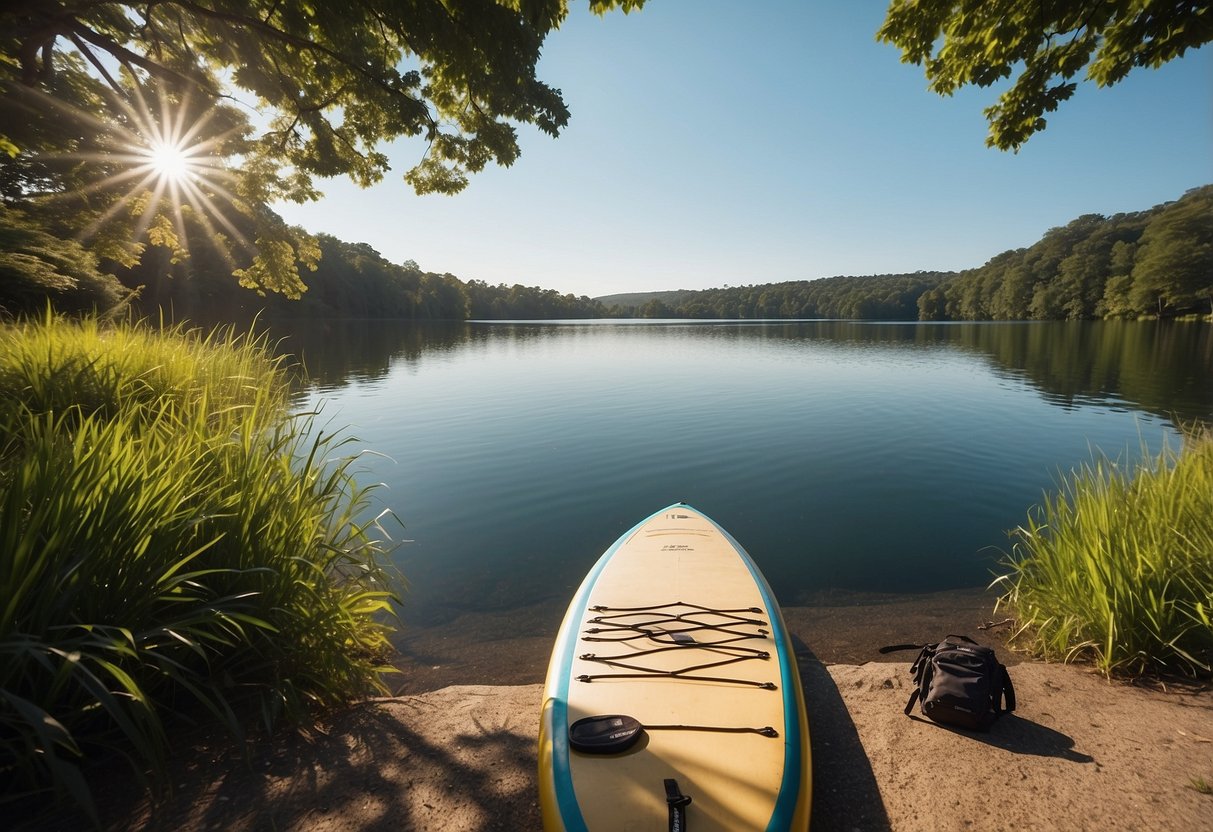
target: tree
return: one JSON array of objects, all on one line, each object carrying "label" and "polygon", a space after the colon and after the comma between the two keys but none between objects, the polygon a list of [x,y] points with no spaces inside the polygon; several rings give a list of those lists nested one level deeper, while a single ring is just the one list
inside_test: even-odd
[{"label": "tree", "polygon": [[1188,191],[1180,200],[1165,207],[1144,229],[1132,272],[1133,288],[1131,297],[1143,307],[1152,299],[1160,315],[1167,306],[1179,312],[1206,306],[1213,314],[1213,185]]},{"label": "tree", "polygon": [[104,311],[118,304],[126,294],[116,279],[98,271],[96,258],[77,243],[60,239],[42,230],[20,213],[0,206],[0,314],[35,313],[45,309],[46,300],[67,301],[60,306],[67,311]]},{"label": "tree", "polygon": [[675,310],[662,300],[654,298],[643,304],[636,312],[637,317],[649,319],[662,319],[675,317]]},{"label": "tree", "polygon": [[1031,268],[1024,263],[1023,249],[1005,253],[1010,264],[1006,269],[996,290],[992,304],[992,314],[995,319],[1008,320],[1027,320],[1035,284],[1035,276]]},{"label": "tree", "polygon": [[1019,72],[1013,83],[985,113],[990,126],[986,142],[988,146],[1015,150],[1047,124],[1044,116],[1072,96],[1077,86],[1073,79],[1085,68],[1085,77],[1102,88],[1117,83],[1136,67],[1157,67],[1213,40],[1213,2],[1206,0],[1058,0],[1054,2],[1022,2],[1018,0],[892,0],[876,38],[900,48],[903,62],[924,65],[930,90],[948,96],[966,84],[988,87]]},{"label": "tree", "polygon": [[946,297],[944,292],[939,286],[925,292],[917,299],[918,319],[922,321],[940,321],[947,320],[946,309]]},{"label": "tree", "polygon": [[1131,276],[1136,253],[1136,242],[1118,241],[1112,247],[1109,266],[1110,275],[1105,284],[1103,295],[1096,307],[1096,316],[1104,318],[1118,318],[1129,317],[1140,311],[1133,308],[1130,299],[1132,280]]},{"label": "tree", "polygon": [[1119,274],[1110,278],[1105,285],[1105,289],[1099,308],[1102,318],[1127,318],[1135,316],[1140,310],[1135,309],[1131,301],[1132,277],[1127,274]]},{"label": "tree", "polygon": [[[310,201],[319,197],[314,179],[346,175],[364,187],[381,180],[390,168],[384,144],[409,136],[424,143],[418,160],[403,176],[417,193],[455,193],[490,162],[508,166],[520,155],[515,124],[529,124],[555,137],[570,117],[560,92],[535,78],[541,44],[568,14],[567,0],[360,0],[354,3],[304,3],[297,0],[175,0],[66,3],[55,0],[8,0],[0,11],[0,152],[9,157],[10,193],[28,198],[48,188],[66,194],[82,165],[111,166],[122,161],[120,149],[151,166],[164,151],[195,160],[196,173],[215,173],[209,192],[195,202],[218,212],[229,207],[260,221],[252,262],[234,272],[249,286],[296,294],[304,288],[296,265],[314,266],[316,242],[273,222],[264,206],[276,200]],[[159,229],[170,246],[176,205],[160,215],[146,209],[133,224],[142,232]],[[121,193],[92,208],[93,215],[115,220],[120,197],[137,204],[141,194]],[[645,0],[586,0],[594,12],[639,9]],[[256,110],[261,130],[253,132],[237,107]],[[93,133],[115,131],[114,141],[98,144]],[[105,190],[89,192],[99,202]],[[31,118],[38,130],[22,127]]]}]

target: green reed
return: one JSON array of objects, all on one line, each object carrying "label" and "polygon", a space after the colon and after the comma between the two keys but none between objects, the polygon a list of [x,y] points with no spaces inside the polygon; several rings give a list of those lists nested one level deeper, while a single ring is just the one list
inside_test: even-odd
[{"label": "green reed", "polygon": [[1009,603],[1020,615],[1022,631],[1038,654],[1062,660],[1090,660],[1105,673],[1176,672],[1195,675],[1209,674],[1213,661],[1213,439],[1208,433],[1189,439],[1181,451],[1166,447],[1155,457],[1143,454],[1144,461],[1130,471],[1102,458],[1069,475],[1057,494],[1047,495],[1043,505],[1031,512],[1026,525],[1013,531],[1016,542],[1007,565],[1011,572],[999,579],[1007,591],[999,603]]},{"label": "green reed", "polygon": [[269,726],[279,717],[381,690],[390,628],[383,620],[393,598],[385,563],[385,537],[376,523],[363,523],[370,497],[352,479],[353,456],[328,457],[343,444],[315,430],[312,418],[287,414],[284,374],[257,340],[128,326],[107,328],[92,320],[76,323],[50,318],[0,328],[0,779],[0,804],[51,790],[91,807],[80,764],[105,753],[119,753],[138,771],[155,767],[173,738],[186,725],[219,722],[237,734],[254,714]]}]

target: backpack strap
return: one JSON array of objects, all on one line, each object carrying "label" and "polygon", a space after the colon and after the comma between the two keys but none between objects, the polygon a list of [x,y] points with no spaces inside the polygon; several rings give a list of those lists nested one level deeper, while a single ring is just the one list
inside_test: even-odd
[{"label": "backpack strap", "polygon": [[910,669],[914,682],[914,688],[904,709],[905,715],[910,716],[914,706],[923,693],[923,682],[930,672],[931,659],[935,651],[935,645],[921,645],[919,653]]},{"label": "backpack strap", "polygon": [[888,654],[886,653],[908,650],[920,650],[928,645],[920,644],[906,644],[889,645],[879,648],[878,652],[882,654]]},{"label": "backpack strap", "polygon": [[1009,713],[1014,711],[1016,707],[1016,701],[1014,689],[1009,673],[1005,665],[999,664],[999,672],[1001,676],[1000,700],[1005,700],[1005,706],[999,708],[999,701],[995,701],[995,711],[996,715],[1003,713]]},{"label": "backpack strap", "polygon": [[[920,650],[929,646],[935,646],[936,643],[927,644],[911,643],[900,644],[884,646],[878,649],[879,654],[885,654],[893,652],[909,650]],[[956,634],[950,634],[945,637],[951,639],[957,639],[975,645],[979,643],[967,636]]]}]

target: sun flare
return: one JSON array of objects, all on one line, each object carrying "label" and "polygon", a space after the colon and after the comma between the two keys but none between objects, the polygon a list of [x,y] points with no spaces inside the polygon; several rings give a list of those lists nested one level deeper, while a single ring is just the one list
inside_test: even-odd
[{"label": "sun flare", "polygon": [[190,153],[190,149],[171,142],[156,142],[149,148],[148,159],[148,164],[157,177],[174,182],[181,182],[191,175],[196,164]]},{"label": "sun flare", "polygon": [[256,248],[233,218],[243,213],[239,200],[230,187],[236,180],[227,164],[225,145],[230,137],[240,137],[246,127],[238,122],[219,132],[212,127],[213,109],[190,107],[189,96],[175,102],[159,87],[154,98],[144,94],[144,87],[134,84],[126,97],[120,89],[109,97],[111,106],[124,118],[106,121],[78,110],[72,114],[97,129],[98,145],[87,151],[64,154],[60,157],[109,166],[111,172],[76,191],[47,195],[48,199],[72,200],[94,193],[113,194],[114,198],[78,235],[86,240],[111,221],[127,214],[135,222],[129,233],[137,241],[149,240],[149,229],[156,226],[156,244],[180,249],[188,254],[194,242],[211,242],[225,262],[235,269],[232,247],[254,255]]}]

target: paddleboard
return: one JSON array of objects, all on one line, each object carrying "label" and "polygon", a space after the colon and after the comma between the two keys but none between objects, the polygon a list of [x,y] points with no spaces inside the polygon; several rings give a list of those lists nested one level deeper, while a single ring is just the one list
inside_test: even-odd
[{"label": "paddleboard", "polygon": [[607,549],[585,578],[566,612],[549,664],[541,716],[538,777],[544,829],[553,832],[678,829],[693,832],[738,832],[742,830],[807,830],[811,790],[808,722],[792,645],[773,593],[745,549],[709,517],[685,504],[675,504],[643,520]]}]

